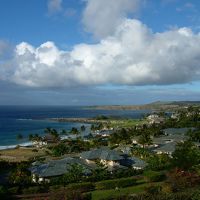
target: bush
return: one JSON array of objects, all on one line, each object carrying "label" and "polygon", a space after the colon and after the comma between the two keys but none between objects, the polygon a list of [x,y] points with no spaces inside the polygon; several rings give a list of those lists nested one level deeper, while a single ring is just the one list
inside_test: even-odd
[{"label": "bush", "polygon": [[146,187],[145,189],[146,193],[153,195],[159,194],[161,192],[162,188],[161,186],[149,185],[151,186]]},{"label": "bush", "polygon": [[146,176],[147,181],[153,182],[157,182],[162,181],[166,178],[166,176],[163,172],[149,171],[145,171],[144,174],[145,178]]},{"label": "bush", "polygon": [[17,186],[15,187],[9,188],[9,192],[12,194],[18,194],[19,192],[19,186]]},{"label": "bush", "polygon": [[167,174],[167,181],[171,187],[173,192],[175,192],[183,190],[190,188],[194,188],[194,187],[199,185],[200,183],[200,176],[198,174],[191,172],[184,171],[177,169],[175,169],[171,171]]},{"label": "bush", "polygon": [[0,199],[5,199],[3,200],[8,199],[9,199],[8,194],[9,194],[7,189],[3,186],[0,186]]},{"label": "bush", "polygon": [[35,194],[40,193],[40,188],[37,186],[33,187],[31,187],[23,189],[22,193],[25,194]]},{"label": "bush", "polygon": [[67,186],[67,189],[74,190],[78,190],[82,192],[88,192],[92,190],[94,190],[95,186],[94,184],[89,182],[84,182],[86,183],[77,183],[71,184]]},{"label": "bush", "polygon": [[48,187],[42,186],[34,186],[32,187],[24,188],[22,191],[23,194],[32,194],[43,193],[48,192]]},{"label": "bush", "polygon": [[85,200],[92,200],[92,194],[90,193],[85,193],[83,194],[82,195],[82,199]]},{"label": "bush", "polygon": [[60,188],[62,189],[56,190],[50,193],[50,200],[65,200],[63,199],[72,200],[76,200],[77,198],[77,200],[81,199],[79,200],[83,199],[81,198],[81,194],[80,191],[70,191],[64,188]]},{"label": "bush", "polygon": [[99,190],[107,189],[122,188],[130,186],[136,185],[136,180],[138,180],[132,177],[130,178],[126,178],[116,179],[104,181],[98,182],[94,185],[96,185],[96,189]]}]

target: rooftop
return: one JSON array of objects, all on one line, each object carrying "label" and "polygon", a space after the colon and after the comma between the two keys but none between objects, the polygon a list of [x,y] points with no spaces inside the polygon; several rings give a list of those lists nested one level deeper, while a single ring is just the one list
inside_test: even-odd
[{"label": "rooftop", "polygon": [[110,150],[109,148],[103,147],[102,148],[96,149],[90,151],[82,152],[80,156],[82,158],[89,160],[96,160],[98,159],[110,161],[115,161],[123,159],[123,158],[118,152],[114,150]]},{"label": "rooftop", "polygon": [[72,158],[68,157],[60,160],[54,160],[50,161],[47,163],[39,165],[35,165],[29,169],[34,174],[38,175],[40,177],[53,177],[63,175],[68,172],[72,164],[77,164],[82,166],[84,170],[84,173],[87,174],[91,173],[93,166],[88,164],[83,160],[79,158]]}]

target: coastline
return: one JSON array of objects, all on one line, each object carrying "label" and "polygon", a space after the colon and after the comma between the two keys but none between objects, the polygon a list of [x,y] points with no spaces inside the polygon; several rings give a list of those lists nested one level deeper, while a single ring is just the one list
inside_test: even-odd
[{"label": "coastline", "polygon": [[60,122],[68,122],[79,123],[88,124],[99,123],[99,122],[103,123],[107,123],[110,121],[106,120],[100,120],[89,118],[49,118],[45,120]]}]

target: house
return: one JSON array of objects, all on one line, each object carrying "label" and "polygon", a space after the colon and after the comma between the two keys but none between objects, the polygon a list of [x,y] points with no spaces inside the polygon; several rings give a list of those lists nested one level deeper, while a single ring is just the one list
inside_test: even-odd
[{"label": "house", "polygon": [[137,136],[134,136],[132,139],[132,144],[136,144],[134,145],[138,144],[139,138],[141,137]]},{"label": "house", "polygon": [[171,118],[174,119],[179,119],[180,115],[179,113],[172,113]]},{"label": "house", "polygon": [[148,164],[144,161],[140,159],[135,157],[131,157],[131,159],[133,162],[132,167],[137,170],[141,170],[145,168],[147,165]]},{"label": "house", "polygon": [[155,147],[161,145],[173,142],[181,142],[185,141],[190,137],[183,135],[173,134],[175,135],[166,135],[158,137],[153,138],[153,143]]},{"label": "house", "polygon": [[185,135],[189,130],[195,130],[195,128],[166,128],[168,129],[163,129],[163,133],[166,135],[179,135],[177,134],[181,135]]},{"label": "house", "polygon": [[91,163],[98,160],[103,164],[107,166],[114,166],[119,165],[119,161],[123,159],[123,158],[118,152],[114,150],[110,150],[109,148],[103,147],[102,148],[96,149],[90,151],[82,152],[80,156],[80,158],[85,159],[87,163]]},{"label": "house", "polygon": [[46,144],[57,143],[59,140],[60,142],[60,137],[58,137],[52,134],[46,134],[43,138],[43,140],[41,141],[48,143]]},{"label": "house", "polygon": [[151,124],[160,124],[164,122],[165,120],[165,118],[160,116],[157,114],[152,114],[148,116],[147,119],[150,125]]},{"label": "house", "polygon": [[32,174],[32,181],[36,183],[37,181],[38,183],[45,182],[50,182],[51,179],[54,178],[61,176],[67,173],[70,168],[72,164],[77,164],[83,167],[84,171],[84,175],[89,175],[95,166],[87,163],[86,164],[85,160],[78,158],[74,158],[68,157],[60,160],[52,160],[46,163],[41,164],[43,163],[36,162],[32,163],[32,167],[28,170],[30,170]]},{"label": "house", "polygon": [[175,151],[176,145],[178,143],[174,142],[170,142],[165,144],[164,144],[157,148],[152,151],[156,152],[158,154],[167,154],[171,156],[174,151]]},{"label": "house", "polygon": [[109,171],[112,171],[116,169],[122,169],[128,167],[132,167],[135,169],[143,169],[146,165],[146,163],[140,159],[135,157],[129,157],[128,154],[124,153],[119,153],[119,152],[115,150],[111,150],[105,147],[101,147],[103,148],[96,149],[89,151],[81,153],[80,158],[85,159],[87,163],[93,163],[98,160],[100,160],[100,162],[108,167]]}]

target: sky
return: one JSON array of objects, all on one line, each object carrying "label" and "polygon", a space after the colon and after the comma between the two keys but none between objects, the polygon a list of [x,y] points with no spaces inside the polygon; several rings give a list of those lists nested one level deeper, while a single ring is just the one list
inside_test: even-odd
[{"label": "sky", "polygon": [[0,0],[0,105],[119,105],[142,104],[158,101],[200,100],[200,1],[196,0],[28,0]]}]

